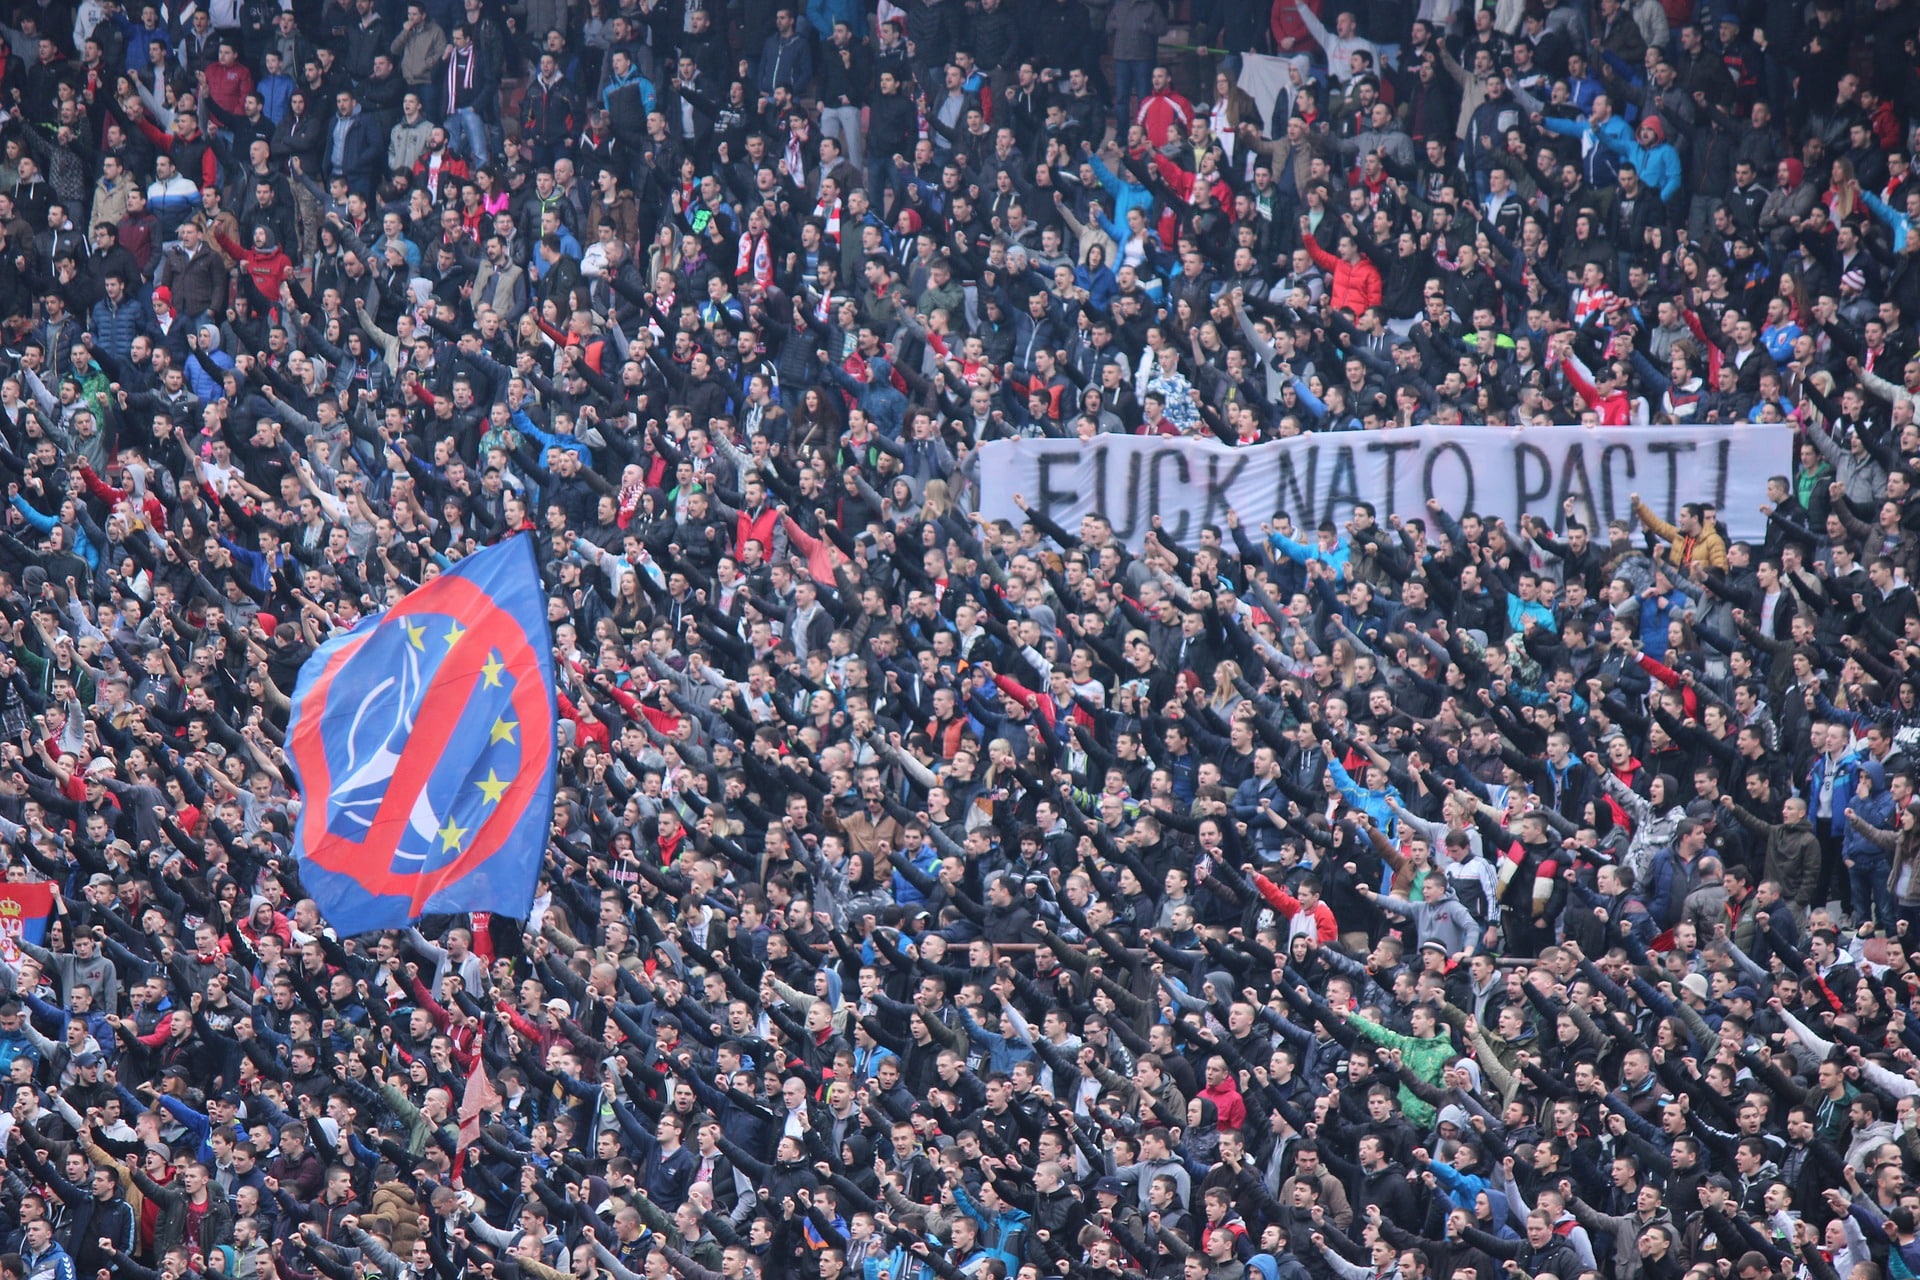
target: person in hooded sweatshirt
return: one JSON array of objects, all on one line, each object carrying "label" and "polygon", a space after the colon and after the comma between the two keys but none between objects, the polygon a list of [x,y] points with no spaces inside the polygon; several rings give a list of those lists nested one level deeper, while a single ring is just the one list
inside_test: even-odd
[{"label": "person in hooded sweatshirt", "polygon": [[1651,115],[1642,119],[1635,134],[1631,136],[1606,132],[1597,133],[1601,142],[1616,155],[1632,163],[1644,185],[1658,192],[1661,200],[1671,207],[1681,191],[1682,171],[1680,159],[1674,146],[1668,141],[1666,124],[1658,115]]},{"label": "person in hooded sweatshirt", "polygon": [[222,350],[220,332],[216,325],[209,323],[201,325],[198,331],[199,345],[191,354],[186,366],[189,388],[204,403],[225,398],[223,374],[234,367],[233,357]]},{"label": "person in hooded sweatshirt", "polygon": [[823,365],[827,378],[850,398],[854,405],[864,410],[879,432],[890,440],[899,441],[903,429],[908,402],[906,396],[893,385],[893,364],[884,356],[871,359],[867,364],[867,377],[864,382],[853,378],[837,363],[828,362]]},{"label": "person in hooded sweatshirt", "polygon": [[1871,828],[1888,829],[1894,824],[1894,803],[1888,791],[1885,766],[1867,756],[1859,765],[1853,799],[1845,812],[1849,823],[1842,845],[1841,856],[1851,881],[1855,911],[1863,921],[1871,902],[1873,919],[1884,930],[1892,928],[1896,917],[1892,892],[1889,886],[1890,868],[1887,850],[1860,829],[1859,822]]},{"label": "person in hooded sweatshirt", "polygon": [[1246,1263],[1249,1280],[1308,1280],[1309,1274],[1304,1266],[1286,1249],[1283,1236],[1277,1253],[1259,1253]]},{"label": "person in hooded sweatshirt", "polygon": [[1577,1196],[1568,1201],[1568,1208],[1583,1227],[1592,1234],[1612,1240],[1615,1280],[1646,1280],[1641,1241],[1652,1230],[1666,1231],[1668,1245],[1678,1238],[1678,1230],[1658,1188],[1647,1183],[1638,1189],[1633,1212],[1622,1215],[1611,1215],[1599,1212]]},{"label": "person in hooded sweatshirt", "polygon": [[1636,886],[1644,891],[1649,886],[1653,860],[1657,853],[1671,846],[1678,825],[1686,816],[1680,797],[1677,779],[1667,773],[1656,777],[1646,796],[1642,796],[1618,778],[1612,770],[1602,770],[1598,756],[1590,752],[1583,758],[1601,779],[1607,795],[1631,822],[1634,834],[1627,852],[1626,864]]},{"label": "person in hooded sweatshirt", "polygon": [[1775,189],[1769,193],[1760,213],[1759,228],[1768,239],[1768,244],[1775,252],[1786,253],[1799,233],[1798,224],[1806,217],[1818,199],[1817,187],[1806,180],[1803,161],[1792,157],[1784,157],[1778,162]]},{"label": "person in hooded sweatshirt", "polygon": [[1381,909],[1412,921],[1420,941],[1439,941],[1451,957],[1471,952],[1481,931],[1478,922],[1453,893],[1448,878],[1438,875],[1427,875],[1421,885],[1422,900],[1417,903],[1393,895],[1378,894],[1368,885],[1359,885],[1357,890]]},{"label": "person in hooded sweatshirt", "polygon": [[1370,1211],[1369,1222],[1377,1228],[1381,1237],[1399,1250],[1418,1249],[1429,1259],[1428,1275],[1436,1277],[1451,1277],[1467,1270],[1488,1278],[1502,1273],[1489,1254],[1465,1242],[1460,1233],[1469,1225],[1499,1240],[1516,1241],[1520,1238],[1509,1220],[1510,1210],[1508,1197],[1500,1191],[1486,1190],[1476,1197],[1474,1210],[1454,1208],[1446,1213],[1446,1240],[1423,1237],[1388,1219],[1377,1208]]}]

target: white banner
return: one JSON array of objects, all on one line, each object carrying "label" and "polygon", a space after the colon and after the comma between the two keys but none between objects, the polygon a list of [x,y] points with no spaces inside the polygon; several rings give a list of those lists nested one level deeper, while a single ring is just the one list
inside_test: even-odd
[{"label": "white banner", "polygon": [[1426,500],[1436,498],[1455,519],[1468,511],[1518,527],[1521,515],[1536,515],[1558,528],[1564,501],[1573,497],[1576,517],[1603,538],[1606,520],[1629,518],[1635,492],[1654,513],[1672,523],[1682,503],[1703,502],[1717,508],[1719,527],[1730,539],[1760,540],[1765,534],[1766,479],[1792,470],[1793,430],[1775,426],[1601,428],[1565,427],[1515,429],[1418,427],[1365,432],[1316,433],[1249,447],[1228,447],[1215,441],[1103,434],[1087,445],[1075,440],[1003,440],[980,449],[980,511],[988,518],[1024,522],[1016,496],[1071,532],[1086,513],[1105,515],[1124,544],[1138,551],[1156,513],[1166,534],[1187,546],[1196,545],[1202,525],[1224,526],[1229,509],[1252,528],[1284,511],[1307,537],[1322,519],[1344,524],[1356,502],[1370,502],[1383,524],[1390,515],[1427,518]]}]

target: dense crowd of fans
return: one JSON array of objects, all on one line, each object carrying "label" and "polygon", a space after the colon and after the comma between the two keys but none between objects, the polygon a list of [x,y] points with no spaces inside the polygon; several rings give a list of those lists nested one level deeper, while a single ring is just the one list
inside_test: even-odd
[{"label": "dense crowd of fans", "polygon": [[[1498,0],[1179,0],[740,0],[293,0],[10,0],[0,62],[0,476],[0,829],[12,882],[52,881],[52,917],[0,963],[0,1274],[11,1280],[893,1280],[1118,1275],[1213,1280],[1905,1280],[1920,1273],[1920,967],[1920,605],[1919,181],[1920,7],[1902,0]],[[340,937],[301,890],[285,732],[295,678],[315,647],[485,545],[524,531],[539,546],[561,687],[560,796],[533,917],[431,917],[402,933]],[[1107,521],[981,520],[983,442],[1126,431],[1248,444],[1312,431],[1572,423],[1792,423],[1758,542],[1730,541],[1702,502],[1596,527],[1457,511],[1241,512],[1188,546],[1121,540]]]}]

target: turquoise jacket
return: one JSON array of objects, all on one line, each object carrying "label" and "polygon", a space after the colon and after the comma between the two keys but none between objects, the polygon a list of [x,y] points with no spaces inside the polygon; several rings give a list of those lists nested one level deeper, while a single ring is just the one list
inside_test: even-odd
[{"label": "turquoise jacket", "polygon": [[[57,517],[40,512],[25,501],[23,497],[17,494],[10,499],[13,506],[33,528],[42,533],[49,532],[59,523]],[[69,532],[72,536],[72,549],[86,560],[90,568],[97,570],[100,566],[100,553],[82,527],[76,526],[69,527]]]},{"label": "turquoise jacket", "polygon": [[1338,540],[1331,551],[1321,549],[1317,541],[1310,543],[1301,543],[1276,532],[1268,536],[1269,545],[1275,550],[1295,561],[1304,564],[1310,561],[1318,561],[1333,569],[1342,577],[1350,559],[1350,548],[1344,539]]},{"label": "turquoise jacket", "polygon": [[980,1229],[979,1242],[985,1252],[1001,1260],[1012,1275],[1020,1267],[1025,1235],[1031,1217],[1025,1212],[1008,1206],[996,1214],[990,1214],[971,1198],[964,1186],[956,1185],[954,1189],[955,1203],[966,1216],[974,1220]]},{"label": "turquoise jacket", "polygon": [[1890,231],[1892,238],[1892,248],[1896,254],[1903,250],[1908,232],[1911,228],[1911,221],[1906,215],[1895,210],[1878,196],[1862,190],[1863,201]]},{"label": "turquoise jacket", "polygon": [[1613,153],[1633,164],[1643,184],[1658,191],[1664,202],[1671,203],[1679,196],[1682,184],[1682,168],[1677,152],[1671,144],[1661,142],[1650,148],[1642,147],[1630,133],[1623,138],[1613,130],[1599,131],[1600,141]]},{"label": "turquoise jacket", "polygon": [[1397,788],[1391,785],[1380,791],[1370,790],[1357,782],[1337,759],[1329,759],[1327,763],[1329,775],[1335,783],[1336,789],[1347,804],[1368,814],[1380,830],[1392,840],[1397,829],[1397,816],[1393,808],[1403,799]]}]

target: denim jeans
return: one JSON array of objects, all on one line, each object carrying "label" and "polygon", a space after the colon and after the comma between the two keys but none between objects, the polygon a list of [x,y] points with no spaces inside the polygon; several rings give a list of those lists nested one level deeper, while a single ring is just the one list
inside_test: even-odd
[{"label": "denim jeans", "polygon": [[1888,882],[1890,864],[1885,856],[1876,851],[1870,853],[1855,851],[1848,872],[1851,884],[1856,922],[1865,919],[1870,906],[1875,923],[1883,930],[1893,929],[1896,916],[1892,894]]},{"label": "denim jeans", "polygon": [[450,114],[444,123],[454,147],[468,156],[472,165],[476,168],[486,165],[489,157],[487,129],[477,110],[471,108],[459,108]]},{"label": "denim jeans", "polygon": [[866,188],[872,209],[878,214],[887,212],[887,193],[891,188],[894,174],[891,155],[884,156],[870,151],[865,157]]},{"label": "denim jeans", "polygon": [[1152,92],[1152,72],[1156,62],[1150,60],[1115,60],[1114,67],[1117,120],[1117,138],[1123,147],[1138,101]]}]

